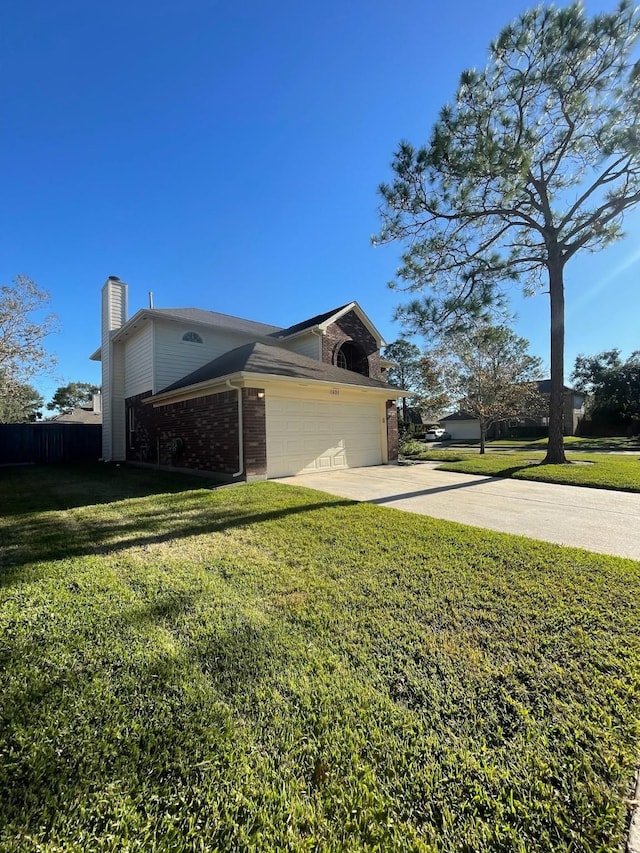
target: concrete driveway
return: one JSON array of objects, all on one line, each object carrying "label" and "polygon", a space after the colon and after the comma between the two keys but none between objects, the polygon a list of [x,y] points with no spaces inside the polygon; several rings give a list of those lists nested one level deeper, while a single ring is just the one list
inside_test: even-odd
[{"label": "concrete driveway", "polygon": [[281,479],[276,482],[308,487],[343,497],[503,532],[512,533],[559,544],[581,547],[592,551],[640,560],[640,493],[629,493],[436,471],[437,462],[426,462],[409,466],[392,465],[350,469],[328,473],[310,473]]}]

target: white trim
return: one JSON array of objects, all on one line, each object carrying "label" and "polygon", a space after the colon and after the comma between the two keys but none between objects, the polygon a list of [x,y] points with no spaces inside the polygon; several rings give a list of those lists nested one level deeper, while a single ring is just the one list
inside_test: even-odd
[{"label": "white trim", "polygon": [[233,385],[231,381],[227,380],[226,385],[231,389],[237,391],[238,437],[238,470],[231,475],[234,479],[244,474],[244,442],[243,419],[242,390],[242,386]]},{"label": "white trim", "polygon": [[364,392],[395,401],[397,397],[408,396],[412,393],[393,388],[378,388],[369,386],[300,377],[290,377],[271,374],[263,374],[251,372],[240,371],[235,373],[202,382],[183,388],[157,394],[143,401],[147,404],[151,404],[155,407],[196,398],[210,394],[216,393],[216,389],[224,388],[229,381],[239,382],[244,387],[263,386],[282,383],[288,385],[296,385],[308,388],[338,388],[346,392],[352,390],[360,393]]},{"label": "white trim", "polygon": [[324,332],[336,321],[348,313],[353,310],[359,317],[368,330],[376,340],[379,347],[386,346],[385,342],[380,333],[376,328],[363,310],[356,301],[353,301],[321,323],[316,326]]}]

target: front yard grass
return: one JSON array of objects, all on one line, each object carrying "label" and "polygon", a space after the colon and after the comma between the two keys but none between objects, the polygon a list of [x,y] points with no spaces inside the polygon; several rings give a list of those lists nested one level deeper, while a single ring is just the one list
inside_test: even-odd
[{"label": "front yard grass", "polygon": [[152,473],[118,469],[0,470],[0,850],[7,851],[379,850],[471,851],[606,851],[620,849],[627,817],[625,803],[640,754],[640,641],[638,606],[640,564],[352,502],[302,488],[263,483],[211,490],[176,475],[171,485]]},{"label": "front yard grass", "polygon": [[490,454],[469,456],[461,460],[445,461],[444,465],[439,466],[442,470],[563,484],[636,492],[640,492],[640,456],[607,454],[575,453],[567,453],[568,465],[548,465],[542,464],[544,453],[530,453]]},{"label": "front yard grass", "polygon": [[441,469],[454,472],[494,476],[624,491],[640,492],[640,454],[569,452],[576,445],[570,442],[567,447],[567,465],[541,465],[545,454],[539,442],[532,442],[530,448],[523,450],[492,450],[481,456],[476,450],[466,447],[434,448],[416,440],[405,443],[403,447],[403,457],[408,460],[442,462]]}]

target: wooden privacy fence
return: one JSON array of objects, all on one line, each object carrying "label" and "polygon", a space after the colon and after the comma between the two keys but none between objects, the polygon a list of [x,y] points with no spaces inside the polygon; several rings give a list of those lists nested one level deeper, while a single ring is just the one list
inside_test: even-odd
[{"label": "wooden privacy fence", "polygon": [[0,424],[0,464],[51,463],[97,461],[101,456],[102,426],[98,424],[83,425],[79,424],[31,423],[27,424]]}]

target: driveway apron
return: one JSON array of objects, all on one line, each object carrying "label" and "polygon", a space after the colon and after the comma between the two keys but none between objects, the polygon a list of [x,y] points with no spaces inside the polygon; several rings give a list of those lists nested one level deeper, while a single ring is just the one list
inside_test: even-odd
[{"label": "driveway apron", "polygon": [[383,506],[559,544],[580,547],[592,551],[640,560],[640,494],[445,472],[437,470],[438,463],[427,462],[413,465],[391,465],[349,469],[327,473],[310,473],[276,480],[282,483],[303,486],[358,501],[365,501]]}]

